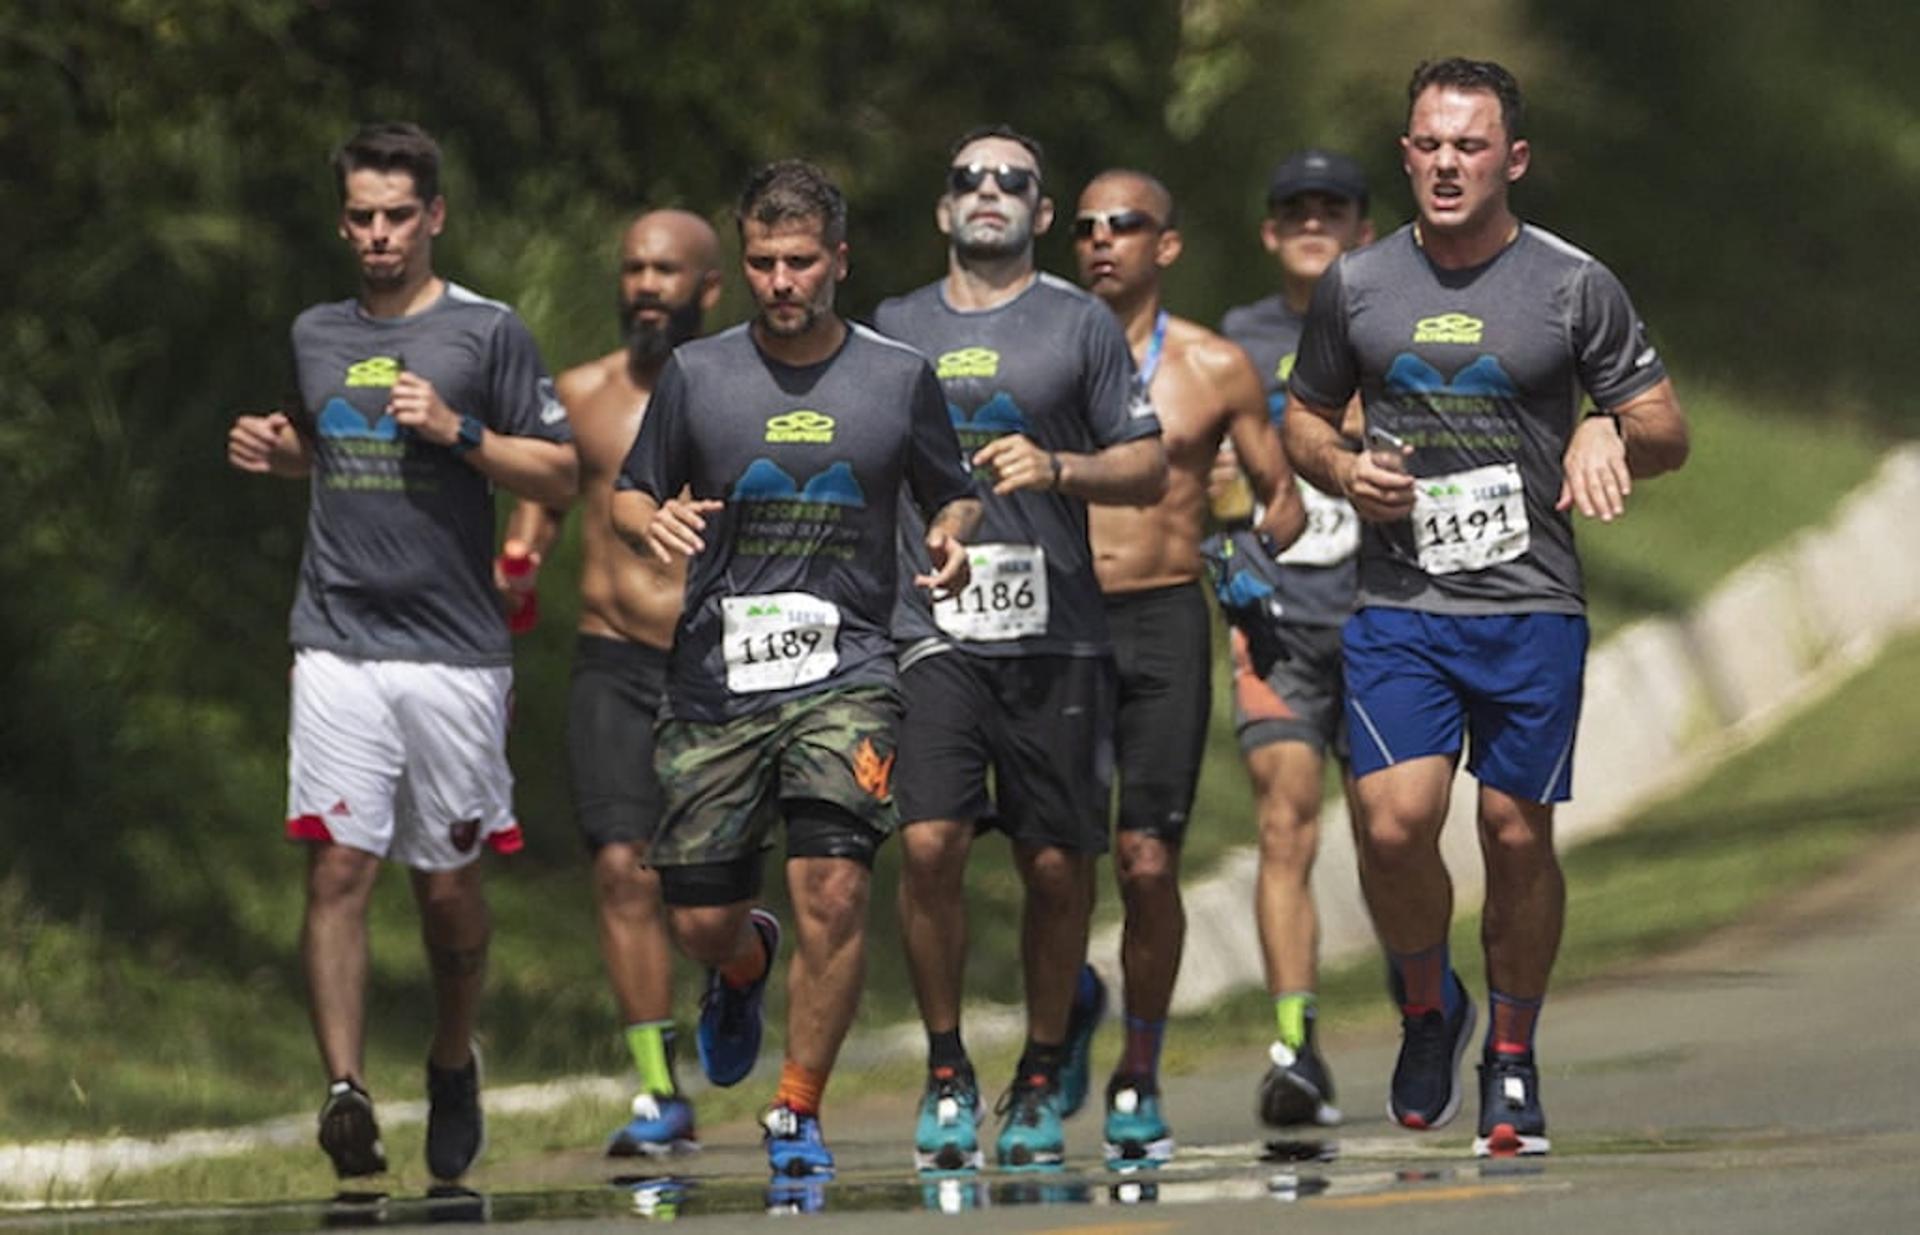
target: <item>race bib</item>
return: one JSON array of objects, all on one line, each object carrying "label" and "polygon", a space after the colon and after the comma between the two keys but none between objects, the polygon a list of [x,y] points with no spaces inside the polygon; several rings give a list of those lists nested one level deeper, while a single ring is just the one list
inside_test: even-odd
[{"label": "race bib", "polygon": [[1322,567],[1335,565],[1348,559],[1357,552],[1360,536],[1359,523],[1356,513],[1347,501],[1327,495],[1303,480],[1296,483],[1303,497],[1307,518],[1306,527],[1298,539],[1275,558],[1280,564]]},{"label": "race bib", "polygon": [[802,591],[722,598],[723,650],[728,690],[741,694],[785,689],[817,682],[829,676],[838,665],[837,639],[840,617],[837,605]]},{"label": "race bib", "polygon": [[1480,570],[1521,557],[1530,544],[1522,481],[1516,463],[1502,463],[1447,475],[1418,479],[1411,518],[1419,565],[1431,576]]},{"label": "race bib", "polygon": [[994,642],[1044,635],[1048,624],[1048,585],[1044,551],[1036,546],[1008,544],[982,544],[968,549],[972,577],[967,587],[952,598],[934,603],[935,624],[952,638],[973,642]]}]

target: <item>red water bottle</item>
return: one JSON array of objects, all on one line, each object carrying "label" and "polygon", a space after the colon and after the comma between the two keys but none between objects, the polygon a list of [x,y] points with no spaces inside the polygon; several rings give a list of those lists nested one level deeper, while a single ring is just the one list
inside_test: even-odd
[{"label": "red water bottle", "polygon": [[515,635],[522,635],[534,629],[538,621],[538,599],[535,580],[538,562],[524,541],[514,539],[505,541],[499,561],[500,572],[507,585],[507,621],[510,632]]}]

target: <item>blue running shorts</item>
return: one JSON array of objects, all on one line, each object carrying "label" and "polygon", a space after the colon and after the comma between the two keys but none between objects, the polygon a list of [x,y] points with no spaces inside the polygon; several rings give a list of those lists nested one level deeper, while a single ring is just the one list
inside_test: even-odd
[{"label": "blue running shorts", "polygon": [[1458,755],[1464,734],[1469,744],[1468,771],[1482,783],[1528,802],[1561,802],[1571,798],[1572,756],[1581,701],[1589,629],[1584,616],[1555,613],[1456,615],[1371,606],[1356,613],[1343,627],[1343,645],[1352,769],[1357,778],[1402,761],[1433,755]]}]

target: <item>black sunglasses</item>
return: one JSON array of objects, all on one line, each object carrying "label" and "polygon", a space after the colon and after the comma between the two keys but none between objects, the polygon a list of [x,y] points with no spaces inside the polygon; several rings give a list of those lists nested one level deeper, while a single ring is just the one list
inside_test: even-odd
[{"label": "black sunglasses", "polygon": [[1145,211],[1134,209],[1106,212],[1088,212],[1077,215],[1072,225],[1072,234],[1077,239],[1084,240],[1092,238],[1098,226],[1104,225],[1112,236],[1126,236],[1160,228],[1160,222]]},{"label": "black sunglasses", "polygon": [[1040,175],[1033,169],[1002,164],[994,165],[972,163],[967,165],[957,165],[950,168],[948,182],[951,192],[956,195],[973,192],[979,189],[989,175],[993,177],[1002,191],[1015,196],[1024,196],[1028,189],[1038,185]]}]

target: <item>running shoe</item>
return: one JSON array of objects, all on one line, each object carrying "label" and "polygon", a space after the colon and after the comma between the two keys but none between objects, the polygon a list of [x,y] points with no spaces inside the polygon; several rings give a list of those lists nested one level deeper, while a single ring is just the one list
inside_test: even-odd
[{"label": "running shoe", "polygon": [[744,989],[734,990],[716,970],[709,970],[696,1035],[698,1053],[703,1072],[715,1086],[732,1087],[751,1073],[756,1062],[762,1039],[764,994],[779,949],[781,930],[778,920],[766,909],[752,908],[748,917],[766,949],[767,966],[760,978]]},{"label": "running shoe", "polygon": [[978,1128],[982,1115],[976,1080],[971,1066],[957,1068],[943,1067],[934,1069],[929,1075],[916,1126],[915,1165],[921,1171],[978,1169],[983,1163],[983,1155],[979,1145]]},{"label": "running shoe", "polygon": [[1018,1169],[1057,1169],[1064,1162],[1064,1137],[1057,1094],[1043,1077],[1017,1077],[996,1105],[996,1113],[1004,1118],[996,1148],[997,1161],[1003,1168]]},{"label": "running shoe", "polygon": [[383,1173],[389,1168],[370,1097],[365,1090],[349,1079],[332,1082],[319,1116],[318,1142],[331,1160],[339,1178],[353,1178]]},{"label": "running shoe", "polygon": [[699,1147],[695,1130],[693,1110],[689,1101],[680,1095],[657,1095],[642,1091],[632,1100],[630,1120],[612,1135],[606,1151],[607,1157],[658,1157],[695,1150]]},{"label": "running shoe", "polygon": [[1433,1130],[1448,1124],[1457,1114],[1462,1094],[1458,1076],[1459,1064],[1472,1033],[1476,1017],[1475,1008],[1456,975],[1449,975],[1459,994],[1457,1010],[1448,1018],[1441,1009],[1430,1009],[1418,1015],[1403,1015],[1403,1040],[1391,1083],[1388,1108],[1391,1119],[1405,1127],[1417,1130]]},{"label": "running shoe", "polygon": [[778,1216],[815,1214],[825,1212],[827,1205],[827,1181],[819,1178],[792,1179],[776,1177],[770,1182],[766,1192],[766,1214]]},{"label": "running shoe", "polygon": [[436,1180],[455,1181],[465,1174],[481,1152],[485,1139],[484,1120],[480,1103],[480,1061],[475,1049],[466,1067],[444,1071],[428,1061],[427,1070],[428,1115],[426,1143],[426,1161],[431,1174]]},{"label": "running shoe", "polygon": [[1330,1072],[1319,1055],[1310,1032],[1297,1051],[1276,1040],[1269,1048],[1270,1067],[1260,1084],[1258,1100],[1259,1116],[1264,1123],[1275,1128],[1309,1125],[1333,1126],[1341,1122],[1342,1114],[1333,1104],[1334,1088]]},{"label": "running shoe", "polygon": [[1135,1169],[1160,1165],[1172,1160],[1175,1142],[1161,1111],[1157,1088],[1149,1078],[1128,1078],[1116,1076],[1108,1086],[1105,1131],[1105,1151],[1107,1167],[1114,1169]]},{"label": "running shoe", "polygon": [[824,1143],[817,1115],[801,1113],[784,1104],[776,1104],[768,1109],[762,1117],[763,1137],[771,1171],[776,1180],[831,1178],[834,1172],[834,1157]]},{"label": "running shoe", "polygon": [[1544,1113],[1540,1104],[1538,1073],[1532,1052],[1521,1054],[1486,1054],[1480,1064],[1481,1114],[1473,1151],[1477,1157],[1539,1156],[1551,1152]]},{"label": "running shoe", "polygon": [[1059,1096],[1060,1117],[1072,1117],[1084,1106],[1090,1090],[1090,1050],[1093,1036],[1106,1011],[1108,998],[1104,983],[1091,965],[1085,965],[1077,981],[1075,997],[1071,1008],[1066,1041],[1066,1057],[1060,1069]]}]

